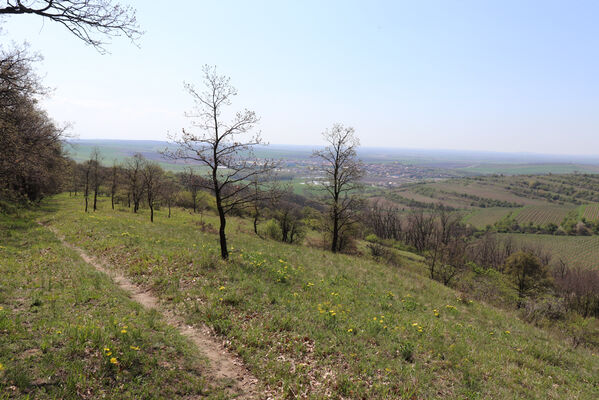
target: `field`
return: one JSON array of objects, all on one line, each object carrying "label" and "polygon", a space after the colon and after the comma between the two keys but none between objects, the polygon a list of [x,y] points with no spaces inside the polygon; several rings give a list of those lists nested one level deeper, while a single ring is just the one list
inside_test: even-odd
[{"label": "field", "polygon": [[591,204],[583,206],[582,217],[589,221],[598,221],[599,219],[599,204]]},{"label": "field", "polygon": [[463,222],[467,224],[470,224],[476,228],[480,229],[484,229],[487,225],[493,225],[494,223],[508,215],[510,213],[517,211],[517,209],[510,208],[504,207],[493,207],[491,208],[478,209],[468,214],[464,217]]},{"label": "field", "polygon": [[540,246],[553,255],[552,260],[557,262],[560,258],[569,265],[595,269],[599,268],[599,236],[560,236],[532,234],[513,234],[512,236],[517,243],[534,246]]},{"label": "field", "polygon": [[519,224],[527,224],[532,223],[536,225],[545,225],[551,223],[559,226],[560,224],[569,213],[577,208],[576,206],[543,205],[545,206],[528,206],[518,210],[514,217]]},{"label": "field", "polygon": [[416,258],[404,259],[412,268],[397,269],[361,258],[331,254],[318,249],[284,244],[260,239],[251,234],[249,222],[231,219],[229,234],[233,252],[232,261],[219,261],[216,236],[206,224],[215,222],[215,217],[194,215],[177,209],[170,220],[159,211],[153,225],[144,211],[137,215],[123,209],[112,212],[103,198],[98,212],[89,215],[82,212],[81,199],[62,195],[50,201],[58,211],[44,214],[40,219],[61,232],[67,240],[110,262],[111,266],[147,288],[191,325],[206,324],[222,337],[258,378],[282,397],[339,398],[554,398],[593,398],[599,395],[599,357],[582,348],[574,349],[560,339],[520,321],[514,314],[495,309],[482,303],[460,302],[457,292],[409,271],[420,266]]}]

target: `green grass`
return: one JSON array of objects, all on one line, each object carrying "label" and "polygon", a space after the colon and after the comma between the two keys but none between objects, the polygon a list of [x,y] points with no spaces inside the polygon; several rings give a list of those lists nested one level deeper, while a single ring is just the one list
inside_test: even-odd
[{"label": "green grass", "polygon": [[599,356],[584,348],[575,349],[548,333],[520,321],[515,314],[498,310],[481,303],[460,302],[458,293],[409,270],[421,267],[415,256],[403,262],[411,268],[395,268],[352,256],[336,255],[316,249],[262,240],[252,235],[249,222],[231,218],[228,228],[232,251],[231,261],[223,262],[218,258],[217,237],[199,221],[217,224],[214,217],[176,210],[170,220],[160,210],[153,225],[143,210],[138,216],[122,208],[113,213],[103,199],[97,214],[82,213],[81,199],[62,195],[51,201],[59,209],[43,218],[63,233],[68,240],[107,260],[133,280],[146,286],[191,323],[206,323],[226,339],[255,375],[285,396],[307,398],[443,398],[460,399],[489,398],[590,399],[599,397]]},{"label": "green grass", "polygon": [[[63,246],[49,230],[36,224],[32,213],[26,213],[20,217],[0,215],[0,399],[16,398],[55,399],[103,398],[120,399],[161,398],[187,398],[194,396],[225,398],[221,390],[212,390],[202,375],[206,365],[191,345],[173,329],[163,323],[157,313],[145,310],[130,300],[108,277],[82,261],[75,252]],[[52,212],[46,209],[37,214],[48,215]]]}]

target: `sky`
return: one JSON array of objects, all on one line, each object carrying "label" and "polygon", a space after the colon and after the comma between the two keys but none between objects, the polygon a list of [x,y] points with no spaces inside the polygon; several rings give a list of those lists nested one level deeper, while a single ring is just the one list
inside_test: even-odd
[{"label": "sky", "polygon": [[599,1],[462,1],[458,0],[420,1],[242,1],[177,1],[171,6],[157,6],[157,1],[119,1],[134,6],[144,34],[136,47],[127,38],[114,38],[106,48],[111,54],[101,54],[85,44],[59,25],[35,16],[11,16],[2,20],[1,44],[26,42],[45,59],[36,67],[53,93],[42,104],[56,121],[72,123],[71,133],[79,138],[134,139],[163,140],[191,124],[184,115],[194,104],[183,88],[183,81],[201,85],[203,64],[216,65],[219,72],[230,77],[238,92],[231,110],[253,109],[260,117],[259,129],[267,143],[322,145],[321,132],[337,122],[354,127],[363,146],[599,155],[599,31]]}]

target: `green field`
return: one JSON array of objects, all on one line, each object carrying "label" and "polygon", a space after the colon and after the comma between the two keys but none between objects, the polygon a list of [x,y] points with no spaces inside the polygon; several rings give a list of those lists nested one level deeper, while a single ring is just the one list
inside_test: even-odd
[{"label": "green field", "polygon": [[228,226],[233,254],[230,262],[222,262],[218,255],[216,235],[205,229],[205,222],[215,224],[215,217],[194,215],[176,210],[171,220],[158,211],[155,223],[151,224],[145,211],[136,215],[125,209],[111,211],[104,198],[95,214],[82,213],[81,199],[62,195],[50,201],[57,210],[45,214],[41,219],[60,231],[69,241],[110,262],[112,266],[147,288],[191,324],[207,324],[221,336],[260,380],[283,397],[388,399],[393,398],[536,398],[540,399],[595,398],[599,395],[599,357],[583,347],[576,349],[549,333],[522,322],[512,313],[498,310],[481,303],[461,303],[456,292],[409,270],[420,269],[417,258],[403,259],[411,268],[401,269],[346,255],[335,255],[318,249],[284,244],[257,238],[246,221],[232,219]]}]

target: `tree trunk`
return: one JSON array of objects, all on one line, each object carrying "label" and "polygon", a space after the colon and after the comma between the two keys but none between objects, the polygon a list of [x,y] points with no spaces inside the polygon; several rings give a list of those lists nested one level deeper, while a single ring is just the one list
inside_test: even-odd
[{"label": "tree trunk", "polygon": [[154,210],[153,205],[151,202],[149,206],[150,207],[151,215],[151,222],[153,223]]},{"label": "tree trunk", "polygon": [[220,222],[219,233],[220,238],[221,256],[224,260],[228,259],[228,254],[226,237],[225,232],[226,220],[224,211],[222,205],[218,204],[221,201],[218,201],[217,206],[219,215]]},{"label": "tree trunk", "polygon": [[112,210],[114,210],[114,193],[115,192],[111,193],[111,202]]},{"label": "tree trunk", "polygon": [[93,211],[96,211],[97,209],[97,188],[95,188],[94,191],[94,196]]},{"label": "tree trunk", "polygon": [[168,204],[168,218],[171,218],[171,202],[169,199]]},{"label": "tree trunk", "polygon": [[331,252],[336,253],[338,249],[338,241],[339,231],[338,224],[339,224],[337,211],[335,206],[335,208],[333,211],[333,228],[332,237]]}]

